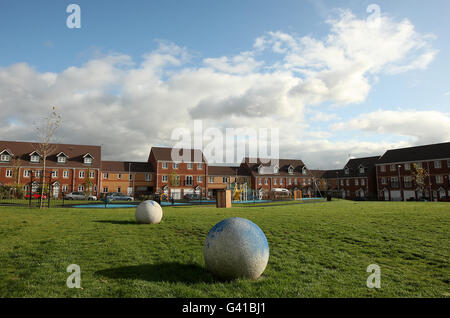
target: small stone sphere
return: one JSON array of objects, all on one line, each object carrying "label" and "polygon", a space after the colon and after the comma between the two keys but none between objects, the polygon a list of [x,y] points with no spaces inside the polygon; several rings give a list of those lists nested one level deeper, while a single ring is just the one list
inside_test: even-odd
[{"label": "small stone sphere", "polygon": [[152,200],[147,200],[137,205],[135,215],[137,224],[138,223],[151,224],[156,224],[161,222],[162,216],[163,215],[161,206],[156,202]]},{"label": "small stone sphere", "polygon": [[223,279],[233,279],[240,278],[257,279],[264,271],[267,265],[269,257],[269,246],[264,232],[254,223],[246,219],[237,217],[234,217],[223,220],[215,225],[209,232],[206,239],[204,247],[204,258],[206,268],[214,275]]}]

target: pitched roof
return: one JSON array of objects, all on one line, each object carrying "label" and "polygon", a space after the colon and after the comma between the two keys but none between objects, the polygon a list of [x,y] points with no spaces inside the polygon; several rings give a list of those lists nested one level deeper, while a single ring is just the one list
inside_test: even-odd
[{"label": "pitched roof", "polygon": [[404,162],[439,159],[450,158],[450,142],[446,142],[444,143],[433,144],[404,148],[396,149],[392,149],[387,151],[382,155],[377,164],[391,163]]},{"label": "pitched roof", "polygon": [[[52,152],[47,157],[47,165],[51,166],[61,166],[61,163],[58,164],[57,160],[57,156],[60,152],[64,152],[69,158],[64,166],[70,167],[91,168],[100,168],[101,160],[101,146],[89,145],[59,144],[50,144],[54,147]],[[39,152],[37,148],[38,142],[0,141],[0,151],[7,149],[11,151],[19,160],[19,164],[23,166],[39,165],[35,163],[30,163],[30,154],[35,151]],[[85,165],[82,157],[89,153],[95,158],[92,165]],[[2,165],[7,165],[11,163],[0,163]]]},{"label": "pitched roof", "polygon": [[246,168],[239,166],[213,166],[209,165],[208,168],[208,175],[211,176],[250,176],[250,172]]},{"label": "pitched roof", "polygon": [[[152,147],[150,152],[154,154],[156,160],[169,161],[178,161],[172,159],[172,151],[177,154],[184,160],[183,156],[186,155],[188,159],[181,161],[191,162],[195,162],[199,161],[206,162],[205,158],[202,151],[198,149],[183,149],[179,148],[159,147]],[[186,153],[187,150],[187,155]]]},{"label": "pitched roof", "polygon": [[[366,157],[350,159],[345,166],[344,169],[340,170],[340,176],[338,177],[361,177],[368,176],[375,168],[375,164],[378,163],[380,156],[374,156],[370,157]],[[365,168],[364,173],[360,173],[360,169],[359,169],[361,166]],[[350,173],[346,174],[345,173],[345,169],[348,168]]]},{"label": "pitched roof", "polygon": [[151,163],[145,162],[122,161],[102,161],[102,171],[109,172],[124,172],[126,173],[130,171],[133,172],[153,172],[153,168]]},{"label": "pitched roof", "polygon": [[[250,170],[251,173],[255,176],[268,175],[293,176],[301,176],[299,175],[305,176],[302,174],[302,170],[305,165],[302,160],[292,159],[279,159],[277,162],[274,158],[271,163],[270,159],[250,158],[247,157],[243,159],[242,165],[247,166]],[[268,173],[264,174],[264,173],[258,174],[258,167],[261,165],[266,167],[278,165],[279,169],[278,174]],[[291,166],[295,169],[292,175],[288,171],[289,166]]]}]

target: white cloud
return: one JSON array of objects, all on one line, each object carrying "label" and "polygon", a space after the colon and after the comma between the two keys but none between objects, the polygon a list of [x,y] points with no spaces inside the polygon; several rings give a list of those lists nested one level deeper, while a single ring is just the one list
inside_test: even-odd
[{"label": "white cloud", "polygon": [[[189,50],[161,40],[159,48],[144,55],[142,63],[136,64],[131,57],[123,54],[112,54],[95,58],[83,65],[70,67],[58,73],[42,73],[23,63],[0,68],[0,110],[1,139],[20,140],[33,140],[32,121],[45,114],[54,104],[62,115],[61,142],[96,144],[103,144],[104,154],[107,159],[129,159],[146,160],[151,145],[171,145],[175,142],[170,139],[172,129],[179,127],[192,128],[192,119],[203,119],[205,128],[214,127],[221,129],[228,127],[280,128],[281,154],[294,158],[301,158],[313,166],[330,164],[335,165],[345,159],[348,153],[370,155],[380,153],[387,143],[356,141],[334,143],[327,140],[331,135],[321,130],[308,131],[311,127],[304,117],[307,107],[327,101],[338,104],[346,104],[364,101],[370,91],[373,78],[382,73],[402,72],[413,69],[423,69],[433,58],[435,53],[430,47],[428,36],[417,33],[408,20],[398,22],[384,16],[377,27],[367,21],[358,19],[346,10],[335,20],[330,20],[330,33],[325,39],[301,38],[281,32],[270,32],[256,39],[252,51],[245,51],[235,56],[209,57],[203,58],[200,65],[194,66]],[[338,116],[318,112],[308,120],[314,122],[337,120]],[[267,49],[279,54],[280,59],[270,66],[264,59]],[[436,126],[427,125],[427,129],[436,133]],[[393,131],[394,134],[404,135],[403,131]],[[415,116],[409,123],[419,119]]]}]

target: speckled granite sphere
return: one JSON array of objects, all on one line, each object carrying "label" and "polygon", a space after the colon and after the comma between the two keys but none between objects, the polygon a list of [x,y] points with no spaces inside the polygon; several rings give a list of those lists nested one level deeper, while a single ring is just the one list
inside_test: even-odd
[{"label": "speckled granite sphere", "polygon": [[141,203],[137,206],[135,214],[137,224],[138,223],[151,224],[155,224],[160,223],[160,222],[162,218],[162,209],[160,205],[156,202],[152,200],[148,200]]},{"label": "speckled granite sphere", "polygon": [[214,275],[220,278],[227,279],[243,278],[256,279],[263,273],[267,265],[269,257],[269,248],[267,240],[262,230],[255,224],[247,219],[235,217],[226,219],[216,224],[209,232],[206,239],[204,247],[204,256],[206,268]]}]

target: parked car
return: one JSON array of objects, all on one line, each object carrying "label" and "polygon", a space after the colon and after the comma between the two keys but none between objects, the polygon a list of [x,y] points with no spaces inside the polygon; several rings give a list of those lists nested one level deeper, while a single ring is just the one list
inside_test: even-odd
[{"label": "parked car", "polygon": [[97,201],[98,200],[97,196],[93,195],[89,195],[88,200]]},{"label": "parked car", "polygon": [[65,199],[68,200],[86,200],[86,194],[83,192],[73,192],[65,194]]},{"label": "parked car", "polygon": [[[35,193],[31,195],[32,199],[39,199],[41,196],[41,194]],[[30,194],[28,194],[24,196],[26,197],[24,198],[28,199],[30,198]],[[46,194],[43,194],[42,197],[43,199],[47,199],[47,198]]]},{"label": "parked car", "polygon": [[130,196],[122,194],[123,193],[114,192],[110,192],[112,193],[107,193],[105,196],[105,198],[107,198],[111,201],[134,201],[134,198]]},{"label": "parked car", "polygon": [[189,193],[184,195],[184,199],[191,200],[201,200],[201,194],[200,194]]}]

